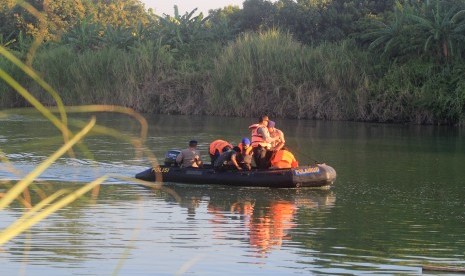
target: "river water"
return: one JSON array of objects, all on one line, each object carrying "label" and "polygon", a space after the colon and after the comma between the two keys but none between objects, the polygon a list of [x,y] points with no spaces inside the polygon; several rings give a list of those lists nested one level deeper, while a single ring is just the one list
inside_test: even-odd
[{"label": "river water", "polygon": [[[287,142],[301,164],[308,164],[316,160],[327,163],[336,169],[338,178],[330,190],[296,189],[267,189],[171,184],[158,189],[143,188],[129,178],[150,166],[148,158],[140,155],[129,141],[96,133],[89,135],[80,147],[75,147],[75,156],[63,156],[30,187],[30,203],[35,204],[43,197],[63,188],[75,189],[105,174],[112,175],[101,187],[54,214],[4,245],[0,251],[0,275],[278,275],[423,274],[422,265],[465,267],[465,137],[463,129],[447,127],[391,125],[363,123],[290,120],[277,120],[276,127],[284,131]],[[59,132],[46,120],[37,115],[18,114],[0,117],[0,176],[3,193],[13,183],[38,165],[58,148],[62,139]],[[196,139],[205,160],[209,141],[220,138],[236,143],[249,134],[246,128],[256,120],[252,118],[231,118],[146,115],[150,131],[146,144],[161,162],[167,149],[184,148],[189,140]],[[126,115],[97,115],[97,123],[118,130],[122,135],[137,136],[140,130],[139,123]],[[27,210],[25,203],[16,201],[0,213],[0,226],[4,229]],[[73,119],[88,120],[90,116],[82,115]]]}]

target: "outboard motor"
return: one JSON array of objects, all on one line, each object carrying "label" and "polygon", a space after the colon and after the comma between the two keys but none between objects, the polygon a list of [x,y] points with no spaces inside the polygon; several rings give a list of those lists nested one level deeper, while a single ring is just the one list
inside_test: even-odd
[{"label": "outboard motor", "polygon": [[170,150],[165,154],[165,158],[164,163],[166,166],[179,166],[176,163],[176,158],[180,153],[182,151],[178,150]]}]

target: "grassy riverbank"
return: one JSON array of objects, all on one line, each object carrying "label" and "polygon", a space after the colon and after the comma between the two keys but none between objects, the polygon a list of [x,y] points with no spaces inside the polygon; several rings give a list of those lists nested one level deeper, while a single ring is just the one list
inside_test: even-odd
[{"label": "grassy riverbank", "polygon": [[[243,9],[227,9],[211,11],[208,18],[190,13],[161,17],[148,13],[143,21],[113,21],[109,18],[94,20],[92,16],[75,18],[58,34],[52,26],[45,25],[46,36],[41,37],[34,33],[30,36],[43,41],[32,57],[27,55],[32,44],[19,33],[15,39],[6,41],[2,33],[0,44],[9,45],[10,50],[23,60],[31,61],[32,67],[59,92],[66,105],[95,104],[115,104],[133,108],[139,112],[173,114],[198,114],[232,116],[256,116],[266,113],[273,117],[429,124],[463,124],[465,116],[465,47],[465,35],[465,3],[454,1],[447,3],[439,1],[390,3],[367,5],[362,9],[354,9],[340,1],[324,2],[317,5],[289,2],[272,3],[260,0],[245,0]],[[0,67],[30,91],[42,102],[51,106],[55,105],[53,99],[16,67],[0,56]],[[26,102],[8,86],[0,82],[0,107],[27,107]],[[102,2],[83,9],[96,16]],[[269,17],[259,20],[251,15],[265,10]],[[14,8],[4,7],[0,11],[11,17],[14,13]],[[318,12],[322,16],[320,23],[308,16]],[[134,15],[132,10],[124,10],[120,16]],[[144,9],[134,0],[133,4],[139,7],[139,13]],[[43,10],[52,16],[55,10]],[[343,14],[352,20],[344,20]],[[340,13],[325,12],[332,10]]]},{"label": "grassy riverbank", "polygon": [[[70,47],[63,45],[44,47],[38,51],[33,66],[58,91],[67,105],[91,104],[116,104],[131,107],[141,112],[173,114],[200,114],[234,116],[257,116],[266,112],[275,117],[392,122],[437,123],[457,123],[462,121],[465,101],[465,81],[462,77],[465,73],[465,66],[453,63],[442,66],[418,60],[414,60],[400,64],[387,64],[368,51],[359,50],[351,39],[336,43],[326,43],[313,47],[300,44],[287,33],[272,30],[265,32],[244,34],[231,43],[223,47],[213,44],[189,55],[182,55],[151,43],[145,43],[127,50],[113,47],[107,47],[97,51],[90,50],[77,53]],[[3,61],[2,66],[43,102],[54,106],[52,99],[32,80],[27,78],[10,64]],[[23,106],[23,102],[7,87],[2,85],[0,98],[3,107]]]}]

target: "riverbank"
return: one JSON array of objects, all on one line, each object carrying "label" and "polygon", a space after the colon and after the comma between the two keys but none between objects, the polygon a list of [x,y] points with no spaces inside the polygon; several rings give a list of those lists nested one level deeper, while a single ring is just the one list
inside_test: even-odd
[{"label": "riverbank", "polygon": [[[288,118],[429,124],[462,124],[465,101],[465,81],[462,77],[465,72],[463,65],[454,63],[436,64],[419,60],[412,60],[401,63],[389,63],[370,52],[358,49],[353,40],[310,46],[299,43],[288,33],[272,30],[265,32],[244,34],[225,46],[213,43],[193,50],[180,52],[147,41],[129,49],[106,47],[96,51],[90,50],[79,52],[66,45],[49,45],[37,51],[33,66],[48,83],[58,91],[66,105],[96,104],[115,104],[129,107],[144,113],[177,114],[195,114],[229,116],[254,117],[265,113],[277,118]],[[0,65],[42,102],[51,106],[55,105],[53,99],[12,64],[2,59]],[[25,102],[9,87],[1,85],[0,103],[3,108],[26,106]]]},{"label": "riverbank", "polygon": [[[209,11],[208,16],[191,11],[184,14],[174,7],[174,16],[156,14],[137,0],[119,0],[114,3],[96,2],[49,3],[41,0],[33,5],[39,11],[30,16],[29,6],[11,0],[0,6],[0,44],[1,48],[0,67],[46,105],[55,106],[55,100],[41,89],[39,85],[7,60],[3,50],[7,49],[32,68],[58,92],[66,105],[97,104],[123,105],[144,113],[173,114],[188,114],[253,117],[266,113],[276,118],[287,118],[397,123],[458,125],[465,121],[465,52],[463,31],[465,27],[465,3],[461,1],[389,1],[362,3],[358,1],[290,1],[244,0],[243,8],[231,7]],[[0,82],[0,108],[21,107],[29,105],[17,92]],[[1,74],[2,79],[7,80],[9,76]]]}]

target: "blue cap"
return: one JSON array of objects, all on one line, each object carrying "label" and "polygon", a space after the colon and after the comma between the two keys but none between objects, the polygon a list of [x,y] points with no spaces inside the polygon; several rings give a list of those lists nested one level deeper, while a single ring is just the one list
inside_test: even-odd
[{"label": "blue cap", "polygon": [[247,138],[243,138],[242,140],[242,144],[249,145],[250,145],[250,140]]}]

